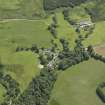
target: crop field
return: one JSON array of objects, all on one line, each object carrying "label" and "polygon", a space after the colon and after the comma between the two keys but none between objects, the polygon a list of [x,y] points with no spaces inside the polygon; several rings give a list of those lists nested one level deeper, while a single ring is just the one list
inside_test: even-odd
[{"label": "crop field", "polygon": [[68,70],[63,72],[60,74],[58,79],[52,92],[51,98],[48,105],[104,105],[104,104],[96,94],[96,89],[98,84],[105,80],[105,67],[104,63],[98,62],[100,61],[96,61],[92,59],[88,61],[87,61],[69,69]]}]

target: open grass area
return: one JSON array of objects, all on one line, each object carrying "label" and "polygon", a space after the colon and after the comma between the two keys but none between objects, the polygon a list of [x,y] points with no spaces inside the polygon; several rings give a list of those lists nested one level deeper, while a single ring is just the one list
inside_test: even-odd
[{"label": "open grass area", "polygon": [[19,7],[20,1],[22,0],[0,0],[0,7],[6,9],[18,9]]},{"label": "open grass area", "polygon": [[40,70],[38,67],[39,63],[38,58],[38,56],[29,51],[28,52],[22,51],[24,52],[13,53],[12,55],[8,55],[7,58],[4,59],[3,64],[5,65],[4,70],[6,74],[10,74],[12,77],[13,78],[20,84],[20,88],[22,91],[27,88],[27,87],[29,83],[30,81],[31,83],[32,78],[33,78],[37,75],[39,74]]},{"label": "open grass area", "polygon": [[51,98],[48,104],[49,105],[104,105],[104,104],[96,94],[96,89],[99,83],[105,81],[105,64],[99,61],[96,61],[92,59],[91,60],[84,62],[75,66],[74,66],[66,71],[62,72],[59,76],[54,88],[52,92]]},{"label": "open grass area", "polygon": [[105,31],[104,26],[105,28],[105,22],[103,21],[101,22],[99,22],[95,23],[95,29],[93,33],[85,42],[86,45],[90,45],[89,44],[93,45],[97,45],[104,44],[105,42]]},{"label": "open grass area", "polygon": [[[57,31],[57,37],[58,37],[57,41],[55,38],[55,40],[59,46],[59,40],[58,39],[62,38],[64,38],[68,40],[70,44],[71,48],[72,47],[76,44],[74,42],[77,37],[78,37],[76,33],[74,28],[65,20],[64,21],[64,17],[62,13],[62,10],[59,9],[55,11],[57,12],[55,13],[57,18],[58,26],[56,29]],[[52,16],[54,15],[50,15],[46,20],[47,20],[47,24],[51,24],[52,22]]]},{"label": "open grass area", "polygon": [[30,19],[34,18],[32,19],[43,17],[45,16],[45,13],[43,7],[43,0],[29,0],[31,1],[27,0],[0,0],[0,19],[16,18],[32,18]]},{"label": "open grass area", "polygon": [[77,23],[83,21],[87,21],[91,20],[90,16],[89,16],[82,5],[81,6],[77,6],[73,8],[71,8],[69,12],[69,16],[70,20],[77,22]]},{"label": "open grass area", "polygon": [[47,29],[48,25],[44,22],[46,21],[40,20],[39,21],[35,20],[31,21],[27,20],[5,20],[3,23],[1,20],[0,25],[0,41],[1,45],[0,46],[3,45],[7,46],[6,45],[6,43],[8,47],[8,45],[25,46],[29,46],[33,44],[37,44],[39,46],[45,46],[47,47],[51,45],[49,44],[52,37],[52,36],[48,30]]},{"label": "open grass area", "polygon": [[59,12],[57,13],[58,25],[57,31],[58,33],[58,38],[62,38],[63,37],[67,39],[70,43],[70,46],[73,46],[74,44],[75,39],[79,36],[77,36],[75,30],[65,19],[64,21],[64,17],[62,13],[63,12]]}]

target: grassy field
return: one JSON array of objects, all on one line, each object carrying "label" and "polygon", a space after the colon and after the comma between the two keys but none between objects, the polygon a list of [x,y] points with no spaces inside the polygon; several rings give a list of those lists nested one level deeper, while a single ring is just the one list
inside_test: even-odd
[{"label": "grassy field", "polygon": [[32,79],[34,77],[39,74],[40,70],[38,67],[39,63],[38,58],[38,56],[29,51],[29,52],[22,51],[24,52],[13,53],[12,55],[8,55],[7,58],[2,61],[4,65],[5,65],[4,70],[6,74],[10,74],[12,77],[13,78],[20,84],[20,89],[23,91],[26,87],[27,89],[27,87],[29,83]]},{"label": "grassy field", "polygon": [[92,35],[86,40],[84,44],[89,45],[89,44],[96,45],[104,44],[105,42],[105,32],[104,28],[105,26],[105,22],[103,21],[101,22],[99,22],[95,23],[95,29]]},{"label": "grassy field", "polygon": [[0,0],[0,7],[6,9],[18,9],[19,7],[20,1],[22,0]]},{"label": "grassy field", "polygon": [[76,32],[75,34],[75,30],[65,19],[64,21],[64,17],[62,13],[60,12],[57,13],[58,25],[57,31],[58,33],[58,38],[65,37],[68,41],[69,39],[70,46],[73,46],[74,44],[74,42],[77,37]]},{"label": "grassy field", "polygon": [[72,20],[78,23],[78,22],[83,21],[87,21],[91,20],[90,16],[88,15],[83,6],[76,6],[75,8],[71,8],[69,13],[69,17],[71,21]]},{"label": "grassy field", "polygon": [[41,20],[37,21],[35,20],[31,21],[25,20],[15,20],[11,21],[13,20],[8,21],[7,19],[7,22],[0,22],[0,42],[2,46],[3,44],[6,45],[6,43],[8,47],[8,45],[25,46],[29,46],[33,44],[37,44],[39,46],[46,46],[46,47],[50,46],[49,43],[52,37],[52,36],[48,30],[47,29],[48,25],[44,22],[46,21]]},{"label": "grassy field", "polygon": [[45,16],[45,13],[43,7],[43,0],[29,0],[31,1],[27,0],[0,0],[0,17],[1,19],[5,18],[9,19],[7,18],[35,18],[33,19],[40,17],[38,18],[43,17]]},{"label": "grassy field", "polygon": [[104,105],[104,104],[99,98],[96,94],[96,89],[99,83],[105,81],[105,66],[102,62],[96,61],[92,59],[88,61],[87,61],[69,69],[68,70],[63,72],[60,74],[58,79],[52,92],[51,98],[48,104],[49,105]]},{"label": "grassy field", "polygon": [[[57,37],[59,38],[56,40],[55,38],[55,43],[56,41],[59,46],[59,40],[58,39],[62,38],[64,38],[68,40],[70,44],[71,48],[72,47],[76,44],[74,42],[77,37],[75,30],[65,19],[64,21],[64,17],[61,11],[62,10],[56,10],[56,14],[58,25],[57,29],[56,27],[57,33]],[[47,24],[51,24],[52,22],[52,16],[54,15],[49,16],[46,20],[47,20]]]}]

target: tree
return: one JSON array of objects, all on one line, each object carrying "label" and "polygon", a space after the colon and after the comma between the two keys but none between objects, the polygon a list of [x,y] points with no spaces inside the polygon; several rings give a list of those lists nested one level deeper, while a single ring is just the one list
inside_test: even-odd
[{"label": "tree", "polygon": [[69,20],[69,9],[67,8],[63,10],[64,19],[67,20]]},{"label": "tree", "polygon": [[52,19],[55,25],[57,25],[58,24],[56,14],[54,14],[54,17],[53,15]]},{"label": "tree", "polygon": [[39,51],[39,50],[36,44],[33,44],[31,48],[31,51],[35,51],[37,54]]}]

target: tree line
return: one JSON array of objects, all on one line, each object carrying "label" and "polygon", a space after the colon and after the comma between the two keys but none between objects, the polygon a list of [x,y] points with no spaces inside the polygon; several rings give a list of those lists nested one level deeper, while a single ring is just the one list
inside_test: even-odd
[{"label": "tree line", "polygon": [[15,82],[17,81],[13,79],[9,74],[5,74],[1,72],[0,73],[0,83],[6,90],[6,92],[3,97],[4,97],[4,99],[3,103],[0,104],[3,105],[9,105],[9,104],[11,100],[15,100],[19,95],[21,92],[19,87],[19,83]]},{"label": "tree line", "polygon": [[53,10],[57,8],[64,7],[73,7],[77,5],[81,5],[79,4],[86,2],[88,0],[45,0],[43,1],[44,9],[47,10]]}]

